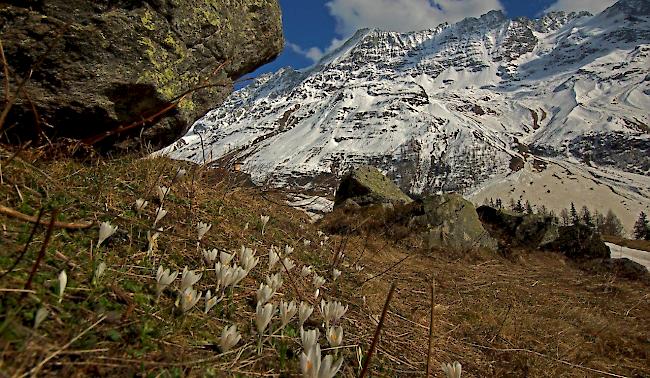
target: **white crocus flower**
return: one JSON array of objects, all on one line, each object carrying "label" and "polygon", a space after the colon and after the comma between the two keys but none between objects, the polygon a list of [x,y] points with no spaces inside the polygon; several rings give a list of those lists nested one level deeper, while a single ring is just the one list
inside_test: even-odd
[{"label": "white crocus flower", "polygon": [[190,286],[185,289],[182,293],[180,303],[182,312],[185,313],[195,306],[198,303],[202,296],[202,292],[198,292]]},{"label": "white crocus flower", "polygon": [[452,364],[454,365],[448,363],[446,364],[442,363],[442,369],[448,378],[461,378],[462,368],[461,364],[457,361]]},{"label": "white crocus flower", "polygon": [[227,325],[223,330],[220,338],[219,339],[219,345],[222,352],[223,353],[227,352],[233,348],[241,339],[241,335],[237,330],[237,325],[233,325],[229,327]]},{"label": "white crocus flower", "polygon": [[239,260],[243,268],[248,271],[252,270],[257,264],[259,262],[259,258],[255,258],[255,252],[253,249],[242,246],[239,252]]},{"label": "white crocus flower", "polygon": [[320,346],[317,344],[310,349],[302,352],[300,358],[300,364],[303,378],[319,378],[319,372],[321,364],[321,355]]},{"label": "white crocus flower", "polygon": [[269,276],[266,277],[266,281],[268,286],[274,291],[278,291],[281,287],[283,283],[283,279],[282,278],[281,273],[276,273],[276,274]]},{"label": "white crocus flower", "polygon": [[157,211],[156,213],[156,217],[154,221],[154,226],[155,228],[156,224],[166,216],[168,212],[160,206]]},{"label": "white crocus flower", "polygon": [[142,198],[138,198],[135,202],[134,206],[134,210],[138,213],[142,211],[148,205],[148,201]]},{"label": "white crocus flower", "polygon": [[337,374],[341,367],[343,362],[343,357],[339,358],[336,362],[333,362],[333,355],[328,355],[324,358],[323,358],[319,368],[318,378],[333,378]]},{"label": "white crocus flower", "polygon": [[357,264],[356,266],[355,264],[355,270],[358,272],[362,271],[365,268],[362,266]]},{"label": "white crocus flower", "polygon": [[242,245],[238,253],[238,257],[240,261],[240,262],[244,259],[249,256],[253,256],[255,255],[255,251],[253,249],[249,248],[246,247]]},{"label": "white crocus flower", "polygon": [[314,293],[314,298],[317,299],[319,297],[320,293],[320,289],[316,289]]},{"label": "white crocus flower", "polygon": [[198,222],[197,227],[198,240],[202,240],[202,239],[209,230],[211,229],[212,225],[213,224],[210,224],[202,222]]},{"label": "white crocus flower", "polygon": [[337,323],[344,315],[348,311],[348,306],[344,307],[341,303],[337,301],[327,302],[324,300],[322,300],[320,306],[321,312],[327,326],[331,323]]},{"label": "white crocus flower", "polygon": [[295,266],[295,262],[287,257],[286,256],[283,260],[283,264],[287,271],[291,271]]},{"label": "white crocus flower", "polygon": [[47,317],[49,313],[47,309],[44,307],[40,307],[37,311],[35,315],[33,329],[37,329],[40,325]]},{"label": "white crocus flower", "polygon": [[147,253],[150,254],[154,252],[157,249],[158,243],[157,241],[160,234],[159,232],[154,232],[152,235],[150,231],[147,231],[147,235],[148,245]]},{"label": "white crocus flower", "polygon": [[256,292],[256,296],[258,304],[262,304],[263,305],[269,301],[271,299],[275,292],[271,286],[261,283],[259,288]]},{"label": "white crocus flower", "polygon": [[202,253],[204,261],[207,265],[212,266],[216,261],[219,256],[219,252],[216,248],[211,250],[203,250],[203,253]]},{"label": "white crocus flower", "polygon": [[260,219],[262,224],[261,233],[263,235],[264,235],[266,226],[270,219],[270,216],[266,215],[260,215]]},{"label": "white crocus flower", "polygon": [[205,304],[204,313],[206,313],[207,314],[210,310],[212,308],[218,303],[218,299],[216,295],[213,297],[210,290],[209,289],[206,293],[205,298]]},{"label": "white crocus flower", "polygon": [[311,315],[313,313],[314,307],[309,304],[309,303],[302,301],[301,302],[298,309],[299,328],[302,328],[305,322]]},{"label": "white crocus flower", "polygon": [[269,252],[269,270],[272,270],[275,265],[279,260],[280,258],[278,253],[276,252],[274,247],[272,246]]},{"label": "white crocus flower", "polygon": [[157,186],[157,189],[156,187],[158,197],[161,204],[163,203],[164,199],[169,193],[171,188],[169,188],[165,186]]},{"label": "white crocus flower", "polygon": [[219,258],[222,265],[229,265],[232,260],[234,256],[234,253],[231,254],[223,251],[221,252],[220,253]]},{"label": "white crocus flower", "polygon": [[339,270],[335,268],[334,267],[332,273],[333,281],[336,281],[338,279],[342,272]]},{"label": "white crocus flower", "polygon": [[162,266],[159,266],[156,276],[156,289],[157,297],[159,297],[166,287],[170,285],[178,276],[178,271],[170,272],[170,269],[166,269],[164,270]]},{"label": "white crocus flower", "polygon": [[248,271],[239,266],[235,264],[230,269],[230,280],[229,285],[233,286],[238,284],[241,280],[247,276],[248,272]]},{"label": "white crocus flower", "polygon": [[318,345],[318,341],[320,334],[319,329],[307,330],[301,329],[300,333],[303,350],[308,351],[316,345]]},{"label": "white crocus flower", "polygon": [[246,272],[238,266],[232,267],[217,262],[215,265],[215,271],[217,278],[217,287],[220,287],[224,291],[230,286],[235,284],[239,282],[244,277]]},{"label": "white crocus flower", "polygon": [[102,276],[104,273],[107,267],[106,263],[102,261],[102,262],[99,263],[95,269],[94,276],[95,280],[99,280]]},{"label": "white crocus flower", "polygon": [[312,281],[315,288],[315,289],[319,289],[323,286],[326,281],[324,277],[319,276],[318,274],[314,274],[313,280]]},{"label": "white crocus flower", "polygon": [[281,328],[284,328],[291,320],[295,316],[297,309],[295,301],[291,301],[287,303],[281,300],[279,309],[280,309]]},{"label": "white crocus flower", "polygon": [[111,236],[116,232],[118,228],[117,226],[113,226],[108,222],[102,222],[100,225],[98,242],[97,247],[99,247],[105,240]]},{"label": "white crocus flower", "polygon": [[311,240],[305,239],[303,241],[303,245],[305,246],[309,246],[311,244]]},{"label": "white crocus flower", "polygon": [[326,337],[330,346],[334,348],[340,346],[342,342],[343,336],[343,329],[340,325],[336,327],[331,327],[327,330]]},{"label": "white crocus flower", "polygon": [[243,259],[241,260],[240,261],[243,269],[249,272],[259,263],[259,257],[256,257],[252,254],[245,254]]},{"label": "white crocus flower", "polygon": [[62,270],[58,276],[58,280],[59,298],[59,303],[61,303],[63,299],[63,295],[66,287],[67,285],[67,275],[65,271],[66,270]]},{"label": "white crocus flower", "polygon": [[285,246],[285,255],[288,255],[293,253],[294,249],[292,246],[286,245]]},{"label": "white crocus flower", "polygon": [[249,222],[246,222],[244,226],[244,227],[243,231],[247,231],[249,228]]},{"label": "white crocus flower", "polygon": [[312,274],[312,266],[303,266],[301,270],[301,276],[304,277],[308,276],[308,275]]},{"label": "white crocus flower", "polygon": [[275,307],[270,303],[263,305],[258,302],[256,309],[256,321],[255,319],[257,329],[260,334],[264,332],[270,322],[275,311]]},{"label": "white crocus flower", "polygon": [[181,278],[181,282],[180,291],[184,293],[187,288],[189,288],[198,282],[202,278],[202,273],[197,273],[193,270],[188,270],[187,266],[185,266]]}]

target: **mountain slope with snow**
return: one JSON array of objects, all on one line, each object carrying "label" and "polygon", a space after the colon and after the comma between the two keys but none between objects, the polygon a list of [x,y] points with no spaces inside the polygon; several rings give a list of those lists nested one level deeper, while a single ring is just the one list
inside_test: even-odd
[{"label": "mountain slope with snow", "polygon": [[430,30],[407,33],[360,29],[350,40],[309,69],[298,71],[288,68],[262,77],[249,86],[232,94],[224,104],[199,120],[181,140],[161,152],[174,158],[217,164],[238,161],[255,182],[328,192],[333,191],[337,177],[359,163],[378,166],[410,193],[428,193],[442,190],[476,194],[496,182],[502,182],[523,169],[538,171],[558,162],[594,171],[605,168],[608,174],[594,176],[632,203],[648,207],[649,192],[639,189],[647,184],[650,171],[650,4],[647,0],[622,0],[595,17],[587,13],[551,13],[539,19],[508,19],[499,11]]}]

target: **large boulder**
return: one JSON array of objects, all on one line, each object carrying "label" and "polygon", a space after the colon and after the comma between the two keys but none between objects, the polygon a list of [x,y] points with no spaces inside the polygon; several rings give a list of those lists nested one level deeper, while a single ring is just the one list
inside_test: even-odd
[{"label": "large boulder", "polygon": [[425,238],[430,248],[449,249],[456,251],[466,251],[474,249],[481,249],[491,251],[497,251],[497,241],[489,235],[480,221],[474,205],[457,193],[428,196],[422,200],[422,211],[424,215],[414,218],[417,223],[428,228]]},{"label": "large boulder", "polygon": [[548,241],[539,245],[539,248],[545,250],[560,251],[568,257],[575,259],[606,259],[610,258],[610,249],[603,241],[599,233],[588,226],[577,224],[575,225],[558,227],[558,234],[557,238]]},{"label": "large boulder", "polygon": [[[275,58],[283,48],[281,13],[277,0],[251,0],[229,1],[199,0],[11,0],[0,5],[0,33],[11,76],[11,92],[15,91],[19,82],[29,76],[29,80],[5,124],[18,134],[14,139],[41,135],[39,129],[52,135],[92,141],[97,136],[156,114],[165,108],[170,110],[152,119],[144,129],[140,125],[104,140],[112,144],[129,134],[137,142],[145,141],[157,146],[169,144],[182,135],[194,121],[219,104],[232,90],[234,80]],[[189,94],[174,108],[174,100],[192,89],[209,83],[207,87]],[[36,123],[34,108],[41,119]],[[3,86],[0,98],[5,99]]]},{"label": "large boulder", "polygon": [[536,249],[541,245],[549,243],[558,238],[558,226],[553,222],[553,218],[532,214],[521,214],[505,210],[501,210],[488,206],[479,206],[477,212],[480,220],[485,224],[492,234],[500,239],[505,241],[511,245],[531,248]]},{"label": "large boulder", "polygon": [[361,206],[366,206],[374,204],[404,204],[411,203],[412,199],[407,195],[403,193],[397,185],[385,176],[376,168],[369,166],[362,166],[353,170],[342,178],[335,196],[335,207],[346,206],[354,206],[354,204]]}]

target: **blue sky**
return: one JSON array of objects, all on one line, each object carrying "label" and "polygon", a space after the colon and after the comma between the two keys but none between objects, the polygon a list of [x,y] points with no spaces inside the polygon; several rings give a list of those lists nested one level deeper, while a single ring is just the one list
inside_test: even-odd
[{"label": "blue sky", "polygon": [[405,31],[432,28],[443,22],[453,23],[469,16],[478,16],[492,9],[501,9],[511,18],[523,16],[534,18],[549,10],[562,10],[566,11],[585,10],[596,13],[613,4],[616,0],[279,0],[282,10],[286,46],[284,51],[275,61],[260,68],[250,76],[256,76],[262,73],[275,71],[282,67],[291,66],[297,69],[310,66],[325,53],[339,45],[352,35],[358,29],[364,27],[374,27],[385,30]]}]

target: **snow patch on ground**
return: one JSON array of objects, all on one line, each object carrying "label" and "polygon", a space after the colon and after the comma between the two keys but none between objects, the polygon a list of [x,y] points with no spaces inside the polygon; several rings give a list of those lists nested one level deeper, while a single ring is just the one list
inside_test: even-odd
[{"label": "snow patch on ground", "polygon": [[610,249],[611,254],[611,258],[627,258],[633,261],[645,266],[650,271],[650,252],[639,250],[629,248],[611,243],[605,243]]}]

